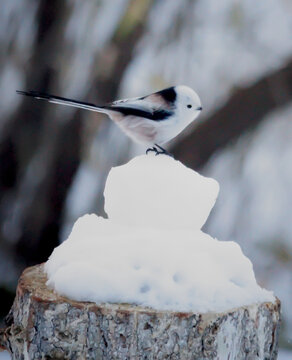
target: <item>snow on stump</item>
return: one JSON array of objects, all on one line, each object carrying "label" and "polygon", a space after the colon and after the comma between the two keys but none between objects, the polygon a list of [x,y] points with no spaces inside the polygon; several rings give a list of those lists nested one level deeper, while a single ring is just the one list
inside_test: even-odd
[{"label": "snow on stump", "polygon": [[213,179],[204,177],[168,156],[137,156],[127,164],[110,170],[105,189],[105,209],[108,219],[93,214],[83,216],[77,220],[68,239],[56,248],[46,263],[26,270],[20,279],[14,304],[8,318],[8,327],[0,332],[0,344],[10,351],[14,359],[176,359],[261,360],[276,359],[280,311],[280,303],[271,292],[262,288],[257,284],[250,260],[243,254],[239,245],[231,241],[220,241],[201,231],[216,200],[220,185]]},{"label": "snow on stump", "polygon": [[129,359],[218,359],[222,360],[233,359],[276,359],[279,319],[279,301],[239,307],[222,313],[203,313],[160,311],[144,307],[125,304],[97,304],[90,302],[78,302],[56,294],[46,284],[47,278],[42,265],[26,268],[19,281],[16,298],[9,316],[10,325],[1,334],[0,343],[10,351],[13,359]]}]

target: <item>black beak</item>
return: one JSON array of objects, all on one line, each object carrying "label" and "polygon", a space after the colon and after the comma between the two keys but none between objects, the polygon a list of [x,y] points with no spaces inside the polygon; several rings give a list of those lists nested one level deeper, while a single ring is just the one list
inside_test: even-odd
[{"label": "black beak", "polygon": [[199,107],[195,110],[202,111],[203,108],[201,107]]}]

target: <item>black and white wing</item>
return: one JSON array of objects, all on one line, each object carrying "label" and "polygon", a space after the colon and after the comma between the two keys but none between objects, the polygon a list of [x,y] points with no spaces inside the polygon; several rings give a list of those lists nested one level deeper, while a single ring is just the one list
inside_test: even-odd
[{"label": "black and white wing", "polygon": [[116,111],[120,113],[125,116],[135,116],[144,118],[156,121],[164,120],[173,115],[174,111],[174,103],[176,96],[176,94],[173,87],[152,94],[147,96],[122,100],[115,101],[108,105],[103,107],[111,111]]}]

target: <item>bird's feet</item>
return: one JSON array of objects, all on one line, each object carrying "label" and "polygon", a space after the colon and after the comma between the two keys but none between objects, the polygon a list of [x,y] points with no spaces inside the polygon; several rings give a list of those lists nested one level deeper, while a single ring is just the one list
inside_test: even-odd
[{"label": "bird's feet", "polygon": [[147,156],[149,152],[154,152],[156,156],[157,154],[158,156],[158,152],[157,148],[153,147],[151,148],[149,148],[146,150],[146,154]]},{"label": "bird's feet", "polygon": [[156,144],[154,144],[156,145],[151,148],[149,148],[146,150],[146,154],[148,154],[148,153],[153,151],[154,152],[156,156],[161,154],[171,156],[169,157],[173,157],[173,155],[166,150],[160,146]]}]

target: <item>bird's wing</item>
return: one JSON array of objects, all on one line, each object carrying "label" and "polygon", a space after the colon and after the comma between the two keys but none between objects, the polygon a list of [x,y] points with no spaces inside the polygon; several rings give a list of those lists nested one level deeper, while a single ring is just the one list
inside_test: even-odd
[{"label": "bird's wing", "polygon": [[138,97],[140,98],[134,98],[119,100],[113,102],[108,105],[114,109],[115,108],[129,108],[138,109],[142,111],[152,112],[158,108],[159,108],[158,104],[153,103],[150,99],[147,99],[143,97]]},{"label": "bird's wing", "polygon": [[137,107],[149,111],[158,109],[163,108],[167,110],[173,110],[175,103],[177,95],[174,87],[171,87],[164,89],[146,96],[133,98],[129,99],[120,100],[112,102],[111,105],[134,107]]},{"label": "bird's wing", "polygon": [[112,111],[116,111],[120,113],[125,116],[134,116],[141,117],[156,121],[164,120],[173,114],[173,109],[165,103],[165,101],[155,94],[152,94],[144,97],[120,100],[113,102],[107,106],[104,106],[104,108]]}]

